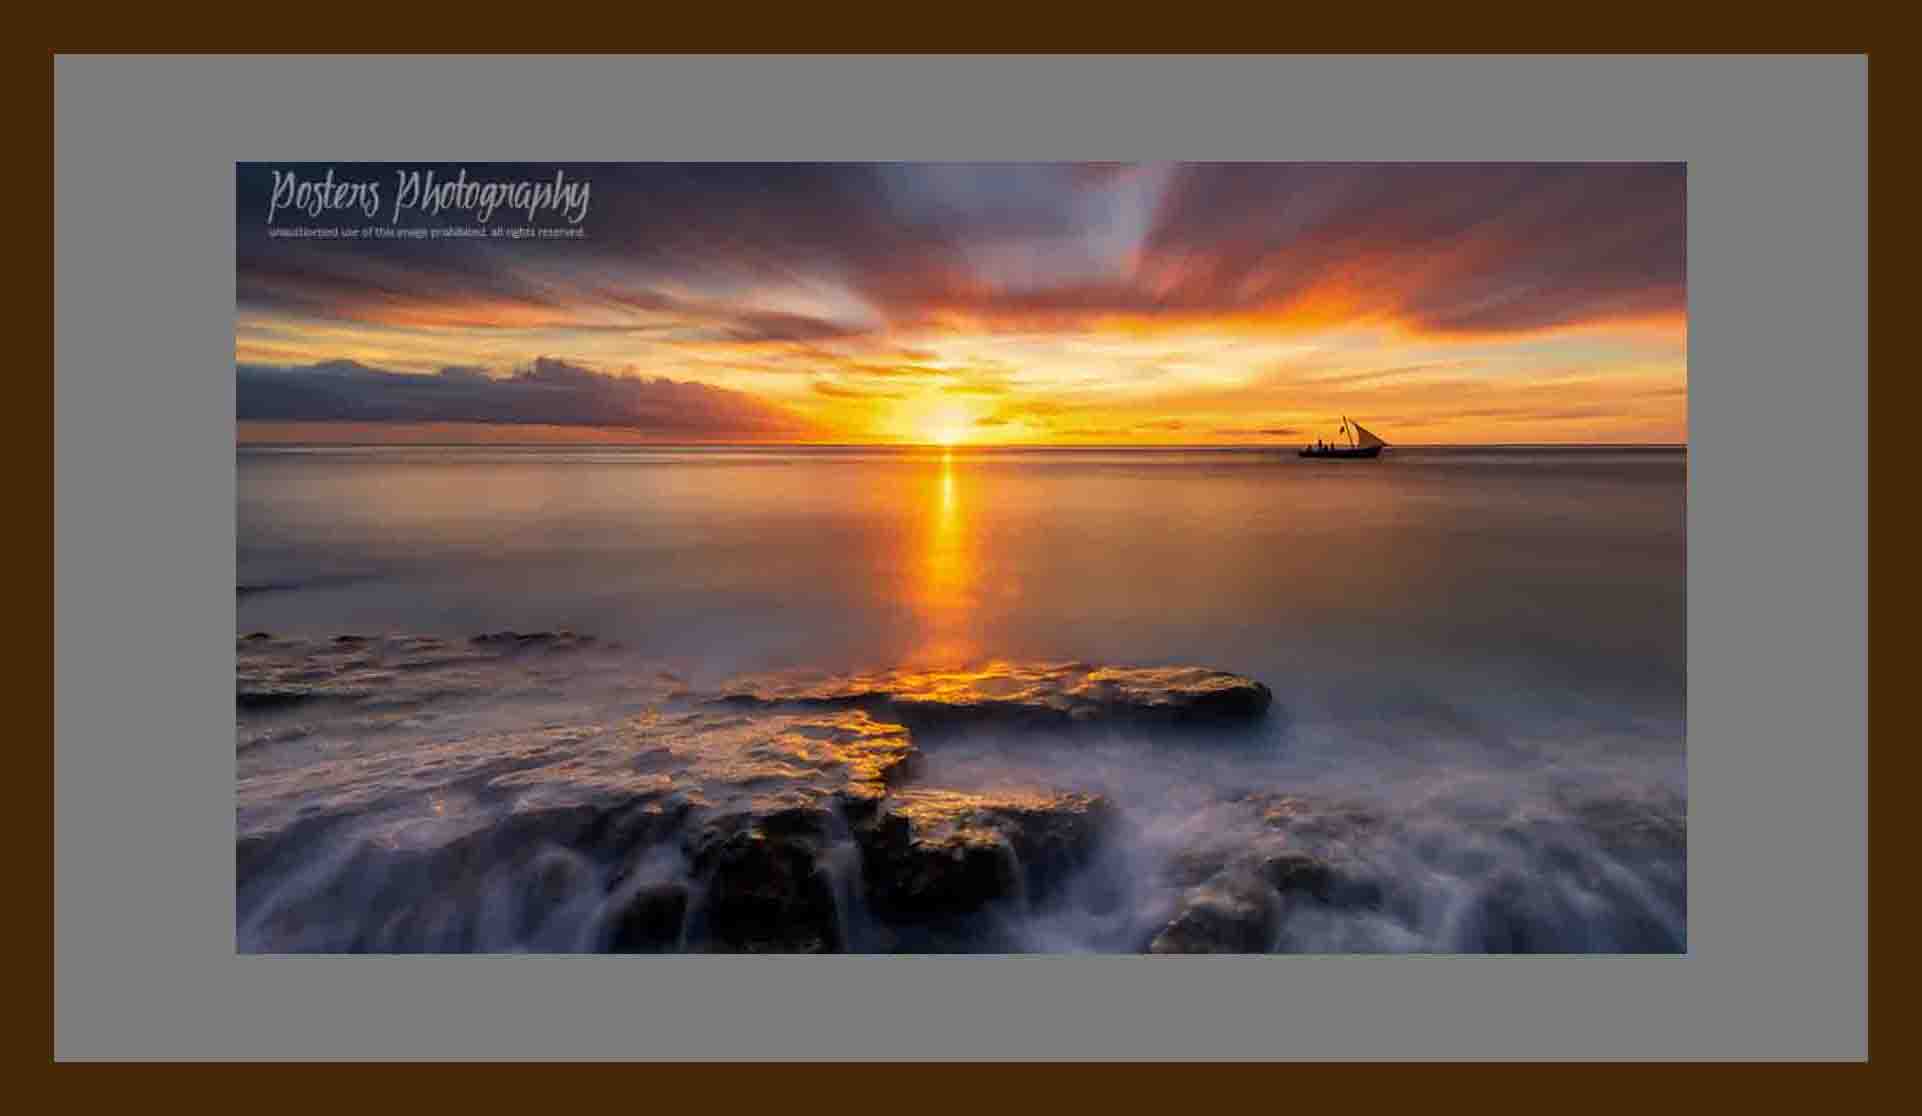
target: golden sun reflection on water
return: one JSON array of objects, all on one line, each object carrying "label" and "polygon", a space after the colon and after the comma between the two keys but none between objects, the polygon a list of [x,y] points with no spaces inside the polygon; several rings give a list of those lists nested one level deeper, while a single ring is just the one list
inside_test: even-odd
[{"label": "golden sun reflection on water", "polygon": [[916,658],[923,663],[960,663],[977,651],[968,629],[975,604],[976,556],[957,482],[954,452],[945,449],[927,501],[931,510],[919,566],[921,576],[916,597],[924,632],[924,641]]}]

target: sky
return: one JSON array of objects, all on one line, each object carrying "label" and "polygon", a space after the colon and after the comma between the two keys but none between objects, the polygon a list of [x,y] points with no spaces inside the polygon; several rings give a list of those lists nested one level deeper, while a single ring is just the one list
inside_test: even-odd
[{"label": "sky", "polygon": [[[237,419],[241,441],[561,441],[1009,444],[1297,444],[1334,434],[1348,415],[1393,444],[1687,442],[1686,173],[1684,164],[241,164],[237,179]],[[390,210],[397,170],[464,170],[472,179],[588,182],[592,190],[578,239],[315,240],[274,238],[270,227],[387,224],[391,213],[269,211],[274,174],[376,181]],[[473,213],[407,214],[400,225],[475,224]],[[490,225],[526,225],[525,215],[501,211]],[[538,225],[566,227],[565,215],[540,214]]]}]

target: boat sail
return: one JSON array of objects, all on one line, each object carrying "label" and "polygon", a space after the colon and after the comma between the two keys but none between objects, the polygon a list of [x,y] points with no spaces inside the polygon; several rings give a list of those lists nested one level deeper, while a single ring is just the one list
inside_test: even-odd
[{"label": "boat sail", "polygon": [[1299,456],[1306,458],[1351,459],[1373,459],[1379,456],[1388,443],[1356,422],[1343,415],[1339,432],[1349,437],[1348,445],[1319,443],[1299,450]]}]

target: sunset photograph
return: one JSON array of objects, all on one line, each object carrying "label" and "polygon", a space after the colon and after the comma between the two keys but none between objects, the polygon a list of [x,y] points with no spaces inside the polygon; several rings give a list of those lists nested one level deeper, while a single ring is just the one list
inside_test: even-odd
[{"label": "sunset photograph", "polygon": [[235,180],[236,950],[243,953],[1590,954],[1687,952],[1688,169],[1684,163],[237,163]]}]

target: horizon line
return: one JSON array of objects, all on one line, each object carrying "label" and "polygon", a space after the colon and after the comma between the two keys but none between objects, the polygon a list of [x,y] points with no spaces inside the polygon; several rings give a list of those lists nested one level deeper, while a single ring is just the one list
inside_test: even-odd
[{"label": "horizon line", "polygon": [[[706,441],[359,441],[285,441],[236,439],[236,448],[290,447],[393,448],[591,448],[681,449],[688,448],[834,449],[1030,450],[1231,450],[1235,449],[1278,450],[1295,448],[1298,442],[1251,443],[1028,443],[852,442]],[[1688,441],[1606,442],[1550,442],[1508,441],[1504,442],[1412,442],[1386,443],[1387,449],[1596,448],[1687,449]]]}]

